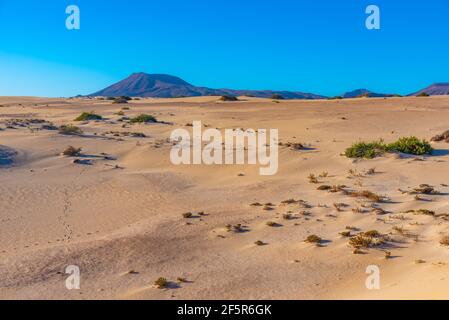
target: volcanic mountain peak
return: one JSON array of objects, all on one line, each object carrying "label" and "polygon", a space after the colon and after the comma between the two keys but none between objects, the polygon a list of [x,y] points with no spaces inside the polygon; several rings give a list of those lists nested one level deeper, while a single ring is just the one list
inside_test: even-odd
[{"label": "volcanic mountain peak", "polygon": [[439,83],[435,83],[427,87],[412,94],[410,95],[418,95],[421,93],[426,93],[429,95],[448,95],[449,93],[449,83],[447,82],[441,82]]},{"label": "volcanic mountain peak", "polygon": [[88,95],[91,96],[127,96],[148,97],[169,98],[199,96],[215,96],[230,95],[234,96],[249,95],[256,97],[270,98],[271,96],[280,95],[287,99],[315,99],[324,98],[323,96],[307,93],[283,91],[259,90],[244,90],[222,89],[213,89],[205,87],[197,87],[177,77],[165,74],[147,74],[142,72],[140,73],[134,73],[125,79],[114,84],[98,92]]}]

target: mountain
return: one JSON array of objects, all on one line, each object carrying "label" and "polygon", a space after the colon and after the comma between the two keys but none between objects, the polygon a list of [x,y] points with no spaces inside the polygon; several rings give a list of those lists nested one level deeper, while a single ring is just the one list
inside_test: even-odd
[{"label": "mountain", "polygon": [[275,94],[280,95],[286,99],[321,99],[326,97],[309,93],[283,91],[261,90],[244,90],[222,89],[213,89],[205,87],[197,87],[177,77],[169,75],[161,74],[134,73],[127,78],[88,96],[114,96],[153,97],[164,98],[202,96],[221,96],[225,95],[240,96],[244,95],[265,98],[269,98]]},{"label": "mountain", "polygon": [[410,96],[414,96],[424,92],[428,94],[429,95],[448,95],[449,93],[449,83],[436,83],[427,87],[412,94],[410,94]]},{"label": "mountain", "polygon": [[394,95],[388,94],[375,93],[366,89],[358,89],[356,90],[344,93],[342,96],[344,98],[348,98],[367,97],[390,97]]}]

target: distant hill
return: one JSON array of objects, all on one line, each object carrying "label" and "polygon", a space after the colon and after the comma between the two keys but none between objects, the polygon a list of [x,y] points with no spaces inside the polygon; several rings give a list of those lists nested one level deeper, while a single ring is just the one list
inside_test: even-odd
[{"label": "distant hill", "polygon": [[389,94],[377,93],[370,91],[366,89],[358,89],[356,90],[344,93],[341,97],[345,98],[349,98],[368,97],[390,97],[395,95]]},{"label": "distant hill", "polygon": [[200,96],[221,96],[225,95],[240,96],[244,95],[265,98],[269,98],[275,95],[280,95],[286,99],[321,99],[326,97],[310,93],[283,91],[261,90],[244,90],[222,89],[213,89],[205,87],[197,87],[177,77],[169,75],[161,74],[134,73],[127,78],[97,92],[87,95],[90,96],[110,96],[114,97],[119,96],[146,97],[168,98]]},{"label": "distant hill", "polygon": [[426,93],[429,95],[448,95],[449,93],[449,83],[435,83],[423,89],[409,95],[412,96],[418,95],[421,93]]}]

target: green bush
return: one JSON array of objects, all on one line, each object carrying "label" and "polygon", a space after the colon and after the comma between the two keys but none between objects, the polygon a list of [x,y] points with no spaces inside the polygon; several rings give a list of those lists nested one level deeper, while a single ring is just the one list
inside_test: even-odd
[{"label": "green bush", "polygon": [[417,97],[429,97],[429,94],[425,92],[422,92],[418,94]]},{"label": "green bush", "polygon": [[156,118],[154,116],[145,114],[141,114],[135,117],[130,120],[131,123],[150,123],[150,122],[154,123],[158,122]]},{"label": "green bush", "polygon": [[371,142],[370,143],[362,142],[353,144],[350,148],[346,149],[345,156],[349,158],[366,158],[371,159],[381,155],[385,152],[386,147],[382,140]]},{"label": "green bush", "polygon": [[418,155],[431,154],[433,150],[431,146],[427,141],[418,139],[417,137],[412,136],[410,137],[402,137],[397,141],[387,146],[387,151],[395,151],[404,153],[409,154]]},{"label": "green bush", "polygon": [[73,121],[80,121],[97,120],[101,120],[102,118],[103,117],[92,112],[84,112]]},{"label": "green bush", "polygon": [[418,139],[417,137],[412,136],[410,137],[402,137],[397,141],[390,144],[386,144],[381,140],[368,143],[364,142],[355,143],[351,147],[347,148],[345,152],[345,156],[349,158],[366,158],[371,159],[380,156],[386,152],[400,152],[408,154],[417,155],[431,154],[433,150],[431,146],[427,141]]}]

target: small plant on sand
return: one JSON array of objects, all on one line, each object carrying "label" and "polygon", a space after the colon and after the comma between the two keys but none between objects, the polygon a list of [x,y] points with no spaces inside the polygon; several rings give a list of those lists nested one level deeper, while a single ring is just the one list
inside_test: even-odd
[{"label": "small plant on sand", "polygon": [[229,95],[224,95],[222,96],[221,96],[219,100],[222,101],[228,102],[229,101],[239,101],[237,97]]},{"label": "small plant on sand", "polygon": [[329,175],[327,171],[323,171],[323,172],[319,174],[320,179],[321,178],[325,178],[329,176],[327,175]]},{"label": "small plant on sand", "polygon": [[318,244],[322,242],[322,238],[314,234],[310,235],[305,239],[305,242],[310,243]]},{"label": "small plant on sand", "polygon": [[425,209],[420,209],[414,212],[417,214],[432,216],[435,216],[435,212],[431,210]]},{"label": "small plant on sand", "polygon": [[77,117],[74,121],[83,121],[98,120],[102,120],[102,116],[96,114],[92,112],[83,112],[82,114]]},{"label": "small plant on sand", "polygon": [[168,282],[166,278],[161,277],[157,279],[154,283],[154,285],[157,287],[155,288],[162,289],[167,288],[168,284]]},{"label": "small plant on sand", "polygon": [[415,259],[415,264],[422,264],[426,263],[426,261],[422,259],[417,259],[416,261]]},{"label": "small plant on sand", "polygon": [[159,122],[157,120],[154,116],[146,114],[141,114],[131,119],[130,120],[131,123],[155,123]]},{"label": "small plant on sand", "polygon": [[63,125],[59,128],[59,132],[60,134],[69,135],[81,135],[83,132],[79,127],[71,125]]},{"label": "small plant on sand", "polygon": [[62,153],[62,155],[70,157],[75,157],[80,155],[81,153],[82,148],[76,148],[72,146],[68,146]]},{"label": "small plant on sand", "polygon": [[336,212],[342,212],[344,207],[347,207],[347,205],[343,203],[333,203],[334,208],[338,211]]},{"label": "small plant on sand", "polygon": [[374,202],[382,202],[383,198],[380,196],[370,191],[366,190],[362,191],[357,191],[349,192],[349,195],[353,197],[362,197]]},{"label": "small plant on sand", "polygon": [[387,260],[391,258],[392,255],[391,252],[387,251],[385,251],[385,256],[384,256],[386,260],[387,258]]},{"label": "small plant on sand", "polygon": [[345,156],[349,158],[366,158],[371,159],[384,154],[385,150],[385,145],[382,139],[378,141],[368,143],[364,142],[355,143],[345,151]]},{"label": "small plant on sand", "polygon": [[370,230],[372,231],[363,232],[349,239],[349,245],[350,245],[355,248],[368,248],[372,246],[377,246],[382,244],[385,242],[384,238],[385,237],[376,230]]},{"label": "small plant on sand", "polygon": [[357,235],[349,239],[349,245],[350,245],[355,248],[368,248],[372,243],[372,238],[368,237],[365,237],[361,235]]},{"label": "small plant on sand", "polygon": [[417,97],[429,97],[429,94],[426,92],[422,92],[418,94]]},{"label": "small plant on sand", "polygon": [[230,224],[226,226],[226,228],[227,232],[231,232],[240,233],[245,231],[244,227],[241,224],[231,225]]},{"label": "small plant on sand", "polygon": [[382,155],[386,152],[400,152],[408,154],[416,155],[420,155],[431,154],[433,150],[429,143],[427,141],[418,139],[417,137],[412,136],[410,137],[402,137],[397,141],[387,145],[381,140],[367,143],[365,142],[361,142],[354,144],[349,148],[345,152],[346,157],[351,158],[364,158],[371,159]]},{"label": "small plant on sand", "polygon": [[309,182],[315,184],[319,183],[318,179],[315,174],[311,174],[313,173],[309,174],[308,178]]},{"label": "small plant on sand", "polygon": [[285,205],[294,204],[298,202],[299,201],[297,201],[294,199],[289,199],[281,201],[281,204]]},{"label": "small plant on sand", "polygon": [[191,212],[187,212],[182,214],[183,218],[188,219],[193,217],[193,214]]},{"label": "small plant on sand", "polygon": [[266,244],[262,241],[259,240],[255,242],[255,245],[259,246],[263,246]]},{"label": "small plant on sand", "polygon": [[255,202],[250,205],[252,206],[264,206],[262,204],[258,202]]},{"label": "small plant on sand", "polygon": [[332,187],[328,185],[322,185],[318,187],[317,190],[324,191],[328,191],[332,189]]},{"label": "small plant on sand", "polygon": [[400,152],[408,154],[419,155],[431,154],[433,150],[431,146],[427,141],[418,139],[417,137],[412,136],[410,137],[402,137],[397,141],[387,146],[387,151],[393,151]]},{"label": "small plant on sand", "polygon": [[266,221],[266,225],[270,227],[275,227],[279,225],[277,223],[272,221],[268,221],[267,223]]},{"label": "small plant on sand", "polygon": [[349,231],[345,231],[338,233],[343,237],[349,237],[351,236],[351,232]]},{"label": "small plant on sand", "polygon": [[435,189],[435,188],[427,184],[421,184],[418,188],[414,188],[409,194],[423,194],[432,195],[436,195],[440,194],[440,192],[436,190]]},{"label": "small plant on sand", "polygon": [[381,235],[379,231],[375,230],[372,230],[362,233],[363,236],[371,237],[372,238],[376,238],[381,237]]},{"label": "small plant on sand", "polygon": [[124,104],[129,103],[127,102],[131,99],[127,99],[127,97],[116,97],[118,98],[114,98],[113,103],[114,104]]},{"label": "small plant on sand", "polygon": [[287,213],[285,214],[283,214],[283,219],[286,220],[292,220],[293,218],[293,216],[291,214]]},{"label": "small plant on sand", "polygon": [[431,138],[431,141],[439,142],[442,141],[449,142],[449,130],[445,131],[444,133],[440,134],[437,135]]},{"label": "small plant on sand", "polygon": [[343,189],[347,187],[344,185],[333,185],[329,191],[332,193],[335,193],[340,192],[345,190]]},{"label": "small plant on sand", "polygon": [[119,111],[115,113],[116,115],[120,116],[124,116],[125,114],[123,110],[119,110]]},{"label": "small plant on sand", "polygon": [[440,240],[440,244],[444,246],[449,246],[449,236],[445,236]]}]

